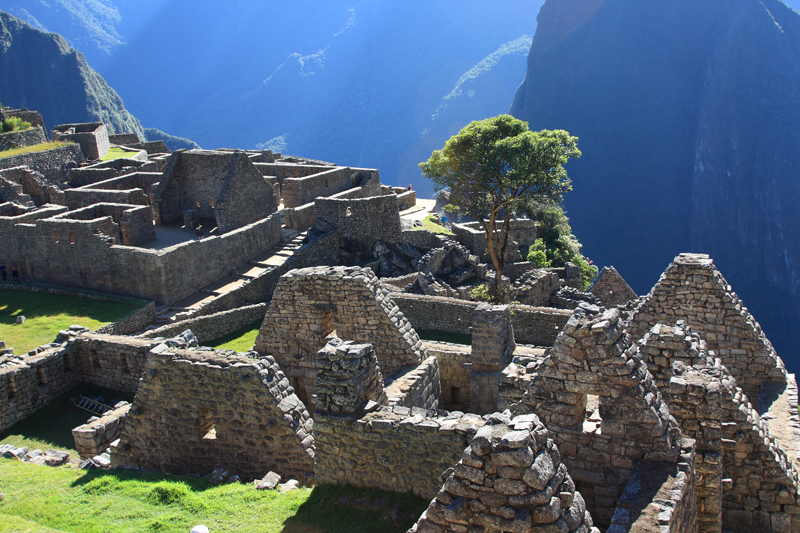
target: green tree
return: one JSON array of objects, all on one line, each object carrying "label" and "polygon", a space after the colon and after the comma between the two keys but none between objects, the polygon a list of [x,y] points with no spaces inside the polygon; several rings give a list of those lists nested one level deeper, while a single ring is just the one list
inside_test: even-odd
[{"label": "green tree", "polygon": [[505,264],[511,218],[518,214],[531,211],[544,204],[550,205],[560,203],[564,193],[571,190],[571,183],[563,166],[570,159],[582,156],[577,147],[577,138],[562,130],[531,132],[527,123],[508,115],[500,116],[470,123],[446,142],[443,149],[434,151],[429,160],[419,164],[423,174],[432,180],[436,190],[449,189],[451,204],[445,207],[448,211],[467,215],[479,221],[486,235],[489,255],[496,272],[495,288],[499,289]]}]

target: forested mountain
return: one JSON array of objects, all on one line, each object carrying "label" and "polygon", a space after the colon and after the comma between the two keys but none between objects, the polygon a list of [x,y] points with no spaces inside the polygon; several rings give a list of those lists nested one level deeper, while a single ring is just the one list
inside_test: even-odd
[{"label": "forested mountain", "polygon": [[60,35],[43,32],[5,13],[0,12],[0,96],[3,104],[18,107],[27,107],[41,112],[48,130],[56,125],[65,123],[101,121],[111,126],[112,130],[118,132],[134,132],[142,136],[143,132],[141,125],[124,107],[121,99],[87,63],[82,54],[71,48]]},{"label": "forested mountain", "polygon": [[341,0],[284,2],[149,0],[0,0],[0,7],[61,35],[84,52],[89,61],[121,95],[127,107],[146,125],[198,142],[203,148],[275,146],[291,153],[347,164],[380,168],[385,183],[409,184],[432,194],[431,184],[421,178],[417,163],[426,159],[452,132],[468,122],[507,111],[515,89],[524,77],[526,56],[541,1],[500,0],[489,3],[480,0],[406,1]]},{"label": "forested mountain", "polygon": [[584,157],[568,166],[575,188],[565,199],[574,231],[585,245],[584,251],[598,264],[614,264],[639,294],[649,289],[670,260],[681,251],[709,253],[791,367],[800,370],[792,333],[800,328],[800,30],[800,15],[778,0],[709,0],[701,2],[602,0],[548,0],[542,8],[529,57],[526,82],[518,89],[511,112],[530,123],[532,128],[563,128],[578,136]]}]

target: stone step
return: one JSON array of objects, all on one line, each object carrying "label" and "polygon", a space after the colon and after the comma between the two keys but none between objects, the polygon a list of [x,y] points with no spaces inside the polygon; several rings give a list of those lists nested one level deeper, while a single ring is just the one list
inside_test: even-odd
[{"label": "stone step", "polygon": [[282,229],[281,242],[286,243],[291,241],[300,234],[297,231],[292,229]]}]

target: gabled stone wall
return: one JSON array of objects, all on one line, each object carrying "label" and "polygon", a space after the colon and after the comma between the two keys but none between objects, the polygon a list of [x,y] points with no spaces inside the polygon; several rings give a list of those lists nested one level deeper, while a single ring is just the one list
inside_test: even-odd
[{"label": "gabled stone wall", "polygon": [[259,353],[272,354],[292,381],[302,399],[310,401],[314,393],[317,369],[315,360],[317,352],[327,343],[326,337],[333,332],[342,339],[373,344],[382,373],[388,375],[408,365],[417,365],[428,357],[420,339],[371,270],[354,267],[318,267],[290,271],[281,277],[257,338],[255,348]]},{"label": "gabled stone wall", "polygon": [[313,482],[314,454],[313,420],[293,391],[279,367],[270,356],[257,359],[240,354],[227,356],[213,351],[173,350],[163,344],[151,351],[119,443],[112,451],[112,465],[137,467],[171,473],[210,473],[216,466],[247,479],[261,478],[271,470],[286,478],[295,478],[306,484]]},{"label": "gabled stone wall", "polygon": [[[641,460],[676,461],[681,433],[648,370],[624,329],[624,324],[617,309],[601,312],[599,308],[584,304],[574,312],[549,355],[532,369],[533,379],[520,403],[511,407],[515,414],[536,413],[549,430],[579,488],[586,498],[587,506],[599,524],[605,526],[609,524],[620,496],[637,462]],[[588,395],[598,396],[600,423],[585,420]]]},{"label": "gabled stone wall", "polygon": [[623,306],[630,301],[638,297],[631,287],[627,283],[613,266],[602,269],[588,291],[597,296],[605,307]]},{"label": "gabled stone wall", "polygon": [[645,299],[632,314],[628,329],[635,341],[640,339],[658,323],[672,325],[678,320],[683,320],[708,343],[708,349],[714,352],[729,370],[742,390],[754,401],[758,398],[762,380],[786,384],[786,371],[783,363],[755,320],[707,255],[697,254],[680,254],[670,265]]}]

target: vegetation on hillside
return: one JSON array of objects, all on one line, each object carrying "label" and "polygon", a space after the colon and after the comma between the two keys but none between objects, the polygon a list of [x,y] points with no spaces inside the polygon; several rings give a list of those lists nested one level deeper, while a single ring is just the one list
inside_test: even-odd
[{"label": "vegetation on hillside", "polygon": [[20,131],[29,129],[33,126],[30,122],[24,121],[18,117],[7,117],[2,123],[2,132],[7,133],[5,132]]},{"label": "vegetation on hillside", "polygon": [[539,237],[529,249],[526,259],[537,264],[540,268],[557,267],[563,267],[567,262],[571,262],[578,266],[581,270],[583,285],[585,290],[597,274],[598,270],[591,260],[583,256],[580,252],[582,246],[578,240],[573,234],[568,219],[560,206],[546,206],[528,213],[538,221]]}]

